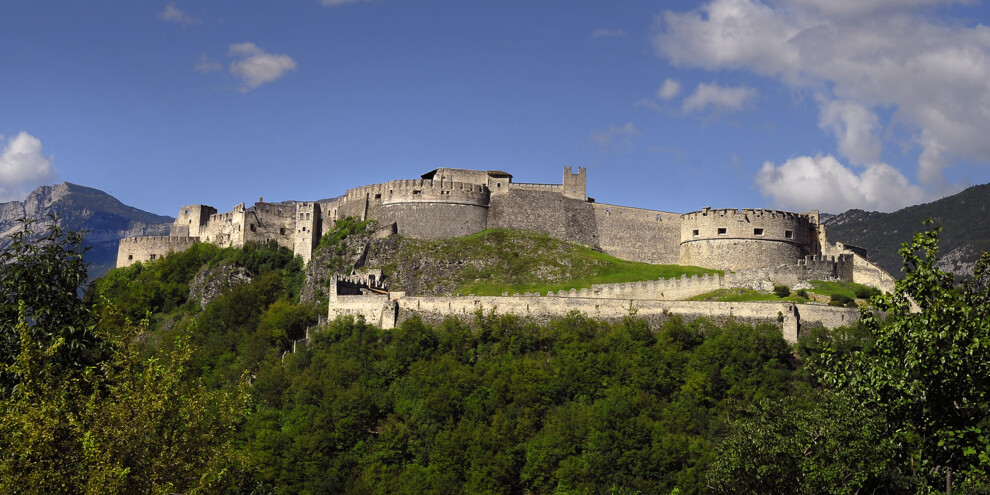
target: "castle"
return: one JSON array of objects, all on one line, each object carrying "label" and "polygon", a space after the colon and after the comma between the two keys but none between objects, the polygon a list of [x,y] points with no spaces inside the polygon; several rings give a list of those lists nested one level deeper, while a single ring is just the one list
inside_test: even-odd
[{"label": "castle", "polygon": [[[586,168],[565,167],[561,184],[516,183],[507,172],[441,168],[423,174],[420,179],[392,181],[354,188],[337,198],[319,202],[256,203],[248,208],[242,203],[226,214],[206,205],[183,205],[167,236],[124,238],[119,244],[117,267],[154,259],[173,251],[181,251],[200,241],[236,247],[248,242],[275,241],[308,261],[322,234],[329,231],[337,220],[346,217],[375,220],[408,238],[433,239],[463,236],[491,228],[526,230],[544,233],[558,239],[590,246],[622,259],[658,264],[691,265],[737,273],[717,280],[717,285],[755,283],[792,285],[807,280],[839,280],[855,282],[885,290],[892,290],[894,278],[866,259],[863,249],[829,243],[818,212],[798,213],[766,209],[704,209],[684,214],[598,203],[586,195]],[[659,281],[657,287],[638,293],[639,300],[671,300],[670,293],[686,297],[684,289],[663,291],[667,282]],[[712,285],[713,278],[707,283],[695,283],[697,290]]]}]

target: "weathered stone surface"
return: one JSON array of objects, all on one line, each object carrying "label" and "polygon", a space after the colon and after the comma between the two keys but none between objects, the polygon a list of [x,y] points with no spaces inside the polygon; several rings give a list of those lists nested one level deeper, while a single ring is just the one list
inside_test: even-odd
[{"label": "weathered stone surface", "polygon": [[189,299],[197,301],[202,307],[224,294],[234,287],[249,283],[252,279],[247,269],[226,262],[222,262],[213,267],[205,266],[195,275],[189,286]]}]

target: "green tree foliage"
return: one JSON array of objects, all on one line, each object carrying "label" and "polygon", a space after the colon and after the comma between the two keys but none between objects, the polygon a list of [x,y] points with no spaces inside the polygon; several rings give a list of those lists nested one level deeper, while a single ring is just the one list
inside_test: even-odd
[{"label": "green tree foliage", "polygon": [[895,448],[893,440],[885,435],[883,420],[844,395],[825,392],[814,394],[808,400],[793,396],[778,400],[765,401],[748,409],[747,415],[733,423],[732,432],[718,448],[717,458],[708,473],[708,486],[716,493],[809,494],[830,493],[838,494],[911,492],[892,461]]},{"label": "green tree foliage", "polygon": [[135,334],[103,335],[114,347],[110,358],[74,377],[45,373],[44,357],[56,353],[59,341],[40,349],[33,342],[26,317],[22,317],[17,327],[23,344],[15,364],[5,367],[24,378],[13,395],[0,400],[0,493],[168,493],[192,491],[217,492],[249,482],[245,461],[231,446],[235,426],[244,419],[247,393],[209,391],[183,372],[191,350],[183,343],[168,355],[143,360],[131,344]]},{"label": "green tree foliage", "polygon": [[[84,259],[83,234],[63,231],[53,217],[52,223],[44,234],[36,236],[30,221],[23,221],[23,228],[13,235],[12,242],[0,256],[0,367],[0,396],[10,395],[21,379],[18,368],[11,368],[25,345],[33,345],[36,351],[43,349],[47,351],[39,355],[46,374],[55,375],[76,371],[100,361],[102,354],[100,342],[92,330],[90,310],[77,296],[88,276]],[[19,335],[18,326],[23,319],[31,339],[25,340]]]},{"label": "green tree foliage", "polygon": [[56,224],[39,240],[29,242],[27,231],[16,236],[10,249],[2,254],[3,313],[3,357],[0,368],[6,387],[0,397],[0,493],[134,493],[215,492],[251,486],[243,458],[230,444],[236,428],[247,412],[246,390],[210,391],[187,373],[191,349],[185,337],[177,339],[171,351],[142,357],[137,349],[138,334],[147,334],[147,327],[134,325],[108,305],[103,313],[91,312],[78,296],[86,276],[86,266],[81,260],[81,234],[61,231]]},{"label": "green tree foliage", "polygon": [[656,332],[636,318],[609,324],[577,315],[542,324],[512,316],[479,314],[472,325],[449,319],[436,327],[413,319],[385,332],[358,321],[339,319],[312,336],[310,344],[259,370],[252,390],[259,403],[241,439],[264,481],[289,492],[381,493],[528,493],[575,492],[662,493],[679,486],[686,494],[704,490],[704,475],[714,447],[739,407],[763,398],[780,399],[799,387],[786,344],[776,326],[716,325],[702,321],[687,324],[673,317]]},{"label": "green tree foliage", "polygon": [[990,375],[990,293],[987,282],[990,278],[990,255],[985,254],[976,267],[974,280],[961,288],[955,287],[952,275],[937,269],[939,229],[915,234],[913,241],[902,248],[906,277],[897,283],[893,293],[875,296],[872,301],[877,312],[863,312],[862,323],[873,335],[874,343],[845,355],[826,348],[820,359],[821,377],[829,387],[849,393],[865,408],[880,413],[884,419],[885,432],[901,446],[899,453],[904,469],[927,481],[930,487],[945,487],[946,470],[951,469],[956,479],[985,479],[990,465]]}]

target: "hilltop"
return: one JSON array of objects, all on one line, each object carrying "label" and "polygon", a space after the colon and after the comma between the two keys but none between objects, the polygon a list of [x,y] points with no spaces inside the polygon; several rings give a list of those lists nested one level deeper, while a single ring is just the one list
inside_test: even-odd
[{"label": "hilltop", "polygon": [[866,248],[869,253],[869,258],[895,277],[903,276],[901,259],[897,251],[903,243],[909,241],[915,232],[922,230],[922,221],[930,218],[943,229],[941,236],[942,259],[939,264],[941,269],[965,276],[972,275],[973,265],[984,250],[990,250],[990,223],[987,219],[990,202],[990,183],[971,187],[957,194],[929,203],[907,207],[892,213],[871,212],[855,209],[833,216],[821,216],[828,230],[829,240],[842,242]]},{"label": "hilltop", "polygon": [[85,241],[90,248],[86,255],[86,260],[91,263],[90,276],[96,278],[115,266],[119,239],[139,235],[167,235],[173,218],[144,211],[124,204],[112,196],[100,190],[67,182],[55,185],[38,187],[23,200],[0,203],[0,251],[9,244],[10,237],[21,228],[20,219],[34,220],[41,225],[47,224],[51,215],[55,215],[65,230],[88,231]]}]

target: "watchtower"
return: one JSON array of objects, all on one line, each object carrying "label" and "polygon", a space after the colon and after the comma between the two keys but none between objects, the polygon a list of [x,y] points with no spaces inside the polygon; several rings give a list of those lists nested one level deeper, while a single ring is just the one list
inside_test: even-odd
[{"label": "watchtower", "polygon": [[579,166],[577,175],[572,173],[572,167],[564,167],[563,171],[562,188],[562,193],[564,197],[587,201],[586,188],[586,168]]}]

